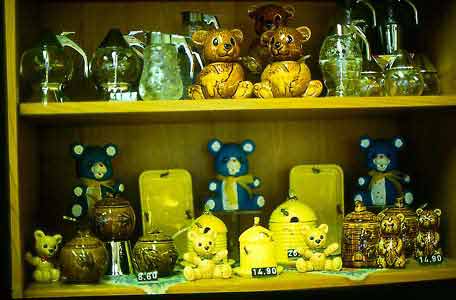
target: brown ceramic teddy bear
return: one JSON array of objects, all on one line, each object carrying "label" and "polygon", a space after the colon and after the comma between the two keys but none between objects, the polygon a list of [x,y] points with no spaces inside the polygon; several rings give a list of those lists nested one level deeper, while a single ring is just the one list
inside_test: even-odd
[{"label": "brown ceramic teddy bear", "polygon": [[184,260],[194,266],[185,266],[183,273],[186,280],[191,281],[200,279],[223,278],[230,278],[232,273],[232,269],[230,265],[225,262],[227,258],[228,252],[226,249],[216,252],[215,249],[217,232],[212,230],[200,232],[197,230],[190,230],[187,235],[192,244],[194,252],[188,252],[184,254]]},{"label": "brown ceramic teddy bear", "polygon": [[291,5],[284,5],[269,4],[260,6],[253,5],[248,8],[248,16],[254,20],[255,31],[258,37],[252,42],[248,51],[248,55],[253,59],[252,64],[247,63],[246,65],[251,73],[261,73],[266,66],[271,62],[268,46],[261,43],[260,39],[262,34],[267,31],[276,29],[281,26],[286,26],[289,20],[293,18],[295,13],[295,8]]},{"label": "brown ceramic teddy bear", "polygon": [[296,28],[286,27],[281,27],[273,31],[268,31],[262,34],[262,42],[268,45],[273,62],[266,67],[262,74],[261,82],[254,84],[254,92],[257,97],[264,98],[315,96],[319,96],[322,91],[323,87],[322,83],[317,80],[311,80],[311,73],[304,61],[304,51],[303,44],[310,39],[311,33],[310,29],[305,26]]},{"label": "brown ceramic teddy bear", "polygon": [[405,218],[403,214],[390,215],[386,216],[382,211],[377,217],[380,223],[380,239],[377,245],[377,263],[379,268],[404,268],[406,261],[404,244],[401,238],[401,232],[403,223]]},{"label": "brown ceramic teddy bear", "polygon": [[226,98],[247,98],[252,95],[253,85],[250,81],[245,81],[245,76],[243,68],[239,62],[240,52],[240,45],[243,40],[243,32],[237,29],[228,30],[222,29],[209,31],[201,30],[194,32],[192,36],[193,42],[202,47],[204,58],[207,64],[199,74],[194,85],[190,86],[188,90],[188,95],[193,99]]},{"label": "brown ceramic teddy bear", "polygon": [[440,209],[428,210],[424,210],[419,207],[416,211],[418,218],[418,233],[416,238],[415,257],[420,257],[436,255],[442,255],[442,251],[440,247],[440,236],[438,230],[439,228],[441,211]]}]

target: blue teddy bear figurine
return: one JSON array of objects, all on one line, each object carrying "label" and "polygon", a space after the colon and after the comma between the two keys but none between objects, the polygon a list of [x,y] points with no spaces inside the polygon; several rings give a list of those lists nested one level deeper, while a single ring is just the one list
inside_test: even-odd
[{"label": "blue teddy bear figurine", "polygon": [[116,146],[112,144],[108,144],[102,147],[98,146],[87,146],[80,144],[73,144],[71,148],[72,154],[76,161],[77,176],[82,180],[83,184],[75,188],[74,193],[77,197],[82,197],[82,194],[85,194],[87,202],[88,215],[93,217],[93,211],[96,201],[102,200],[105,197],[110,196],[112,197],[124,191],[124,184],[117,182],[113,179],[113,170],[111,160],[118,154],[118,150]]},{"label": "blue teddy bear figurine", "polygon": [[246,140],[239,144],[232,143],[224,144],[219,139],[213,139],[208,144],[209,151],[215,158],[215,168],[218,175],[216,179],[209,182],[209,190],[216,194],[212,197],[208,198],[204,205],[206,209],[214,211],[256,210],[261,209],[264,205],[265,201],[262,195],[253,194],[252,189],[258,188],[261,184],[260,178],[248,174],[248,163],[247,156],[255,151],[255,144],[250,140]]},{"label": "blue teddy bear figurine", "polygon": [[396,198],[403,197],[406,204],[410,205],[413,201],[413,195],[411,191],[402,186],[410,183],[410,176],[401,172],[397,171],[398,165],[398,161],[397,152],[403,149],[404,145],[404,140],[400,137],[396,137],[390,140],[382,140],[384,139],[373,140],[367,136],[360,139],[360,147],[367,155],[368,171],[368,176],[358,177],[357,186],[363,190],[355,194],[354,201],[361,201],[367,206],[390,206],[396,203]]}]

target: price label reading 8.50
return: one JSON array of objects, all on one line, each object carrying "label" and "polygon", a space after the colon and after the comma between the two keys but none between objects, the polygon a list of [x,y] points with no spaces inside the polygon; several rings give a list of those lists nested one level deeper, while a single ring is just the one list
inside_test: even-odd
[{"label": "price label reading 8.50", "polygon": [[295,249],[289,249],[288,248],[287,253],[288,258],[296,258],[301,257],[301,254]]},{"label": "price label reading 8.50", "polygon": [[158,279],[158,272],[156,271],[152,271],[154,272],[138,272],[137,275],[137,281],[140,282],[144,282],[157,281]]},{"label": "price label reading 8.50", "polygon": [[276,267],[261,267],[257,268],[253,268],[251,269],[252,275],[252,277],[260,277],[275,276],[278,274],[277,269]]},{"label": "price label reading 8.50", "polygon": [[418,262],[421,264],[438,264],[442,263],[443,259],[441,255],[439,254],[435,255],[425,256],[421,256],[417,257]]}]

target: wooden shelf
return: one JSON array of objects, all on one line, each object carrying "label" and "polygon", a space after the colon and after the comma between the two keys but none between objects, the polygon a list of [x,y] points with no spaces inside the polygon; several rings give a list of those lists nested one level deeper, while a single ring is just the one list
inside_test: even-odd
[{"label": "wooden shelf", "polygon": [[[335,275],[326,275],[311,273],[306,274],[294,272],[285,272],[276,278],[254,279],[248,279],[236,277],[226,280],[201,280],[193,282],[187,282],[171,286],[167,291],[168,294],[208,293],[237,292],[276,291],[313,289],[339,287],[346,287],[400,283],[436,280],[443,280],[456,279],[456,259],[445,261],[442,265],[428,266],[420,266],[412,259],[404,270],[382,270],[369,274],[367,278],[363,280],[351,280],[347,278]],[[121,295],[136,295],[146,293],[140,288],[135,286],[115,285],[86,285],[56,284],[35,284],[29,286],[25,292],[25,297],[31,298],[40,297],[61,297],[84,296]]]},{"label": "wooden shelf", "polygon": [[45,105],[38,103],[22,103],[19,107],[20,116],[29,120],[47,123],[52,123],[60,121],[88,122],[93,121],[123,122],[130,121],[174,122],[226,120],[265,120],[303,118],[339,117],[350,116],[354,114],[377,114],[424,109],[456,109],[456,95],[449,96],[394,97],[373,97],[369,98],[351,97],[339,98],[335,97],[315,98],[287,98],[263,100],[259,99],[228,100],[224,99],[198,101],[194,100],[163,100],[159,101],[117,102],[98,101],[78,102],[52,103]]}]

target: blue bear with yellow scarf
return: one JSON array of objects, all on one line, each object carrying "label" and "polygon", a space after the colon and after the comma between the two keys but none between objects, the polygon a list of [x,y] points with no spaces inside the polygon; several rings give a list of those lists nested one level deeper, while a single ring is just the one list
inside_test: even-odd
[{"label": "blue bear with yellow scarf", "polygon": [[249,140],[245,140],[240,144],[231,143],[223,144],[219,139],[214,139],[208,142],[208,150],[215,158],[215,167],[217,174],[217,178],[209,182],[209,190],[214,193],[214,196],[207,199],[205,203],[205,208],[214,211],[258,210],[263,207],[265,202],[264,197],[253,193],[252,189],[258,188],[261,184],[260,179],[248,173],[249,166],[247,156],[255,151],[255,145],[253,141]]},{"label": "blue bear with yellow scarf", "polygon": [[100,146],[88,146],[81,144],[73,144],[71,147],[71,152],[76,161],[76,166],[77,176],[82,180],[82,185],[75,187],[74,194],[80,198],[85,194],[87,202],[86,209],[88,212],[89,217],[93,216],[95,201],[99,201],[108,196],[112,197],[124,191],[124,184],[114,181],[113,176],[112,160],[118,153],[118,149],[116,145],[108,144],[102,147]]},{"label": "blue bear with yellow scarf", "polygon": [[374,140],[366,136],[360,138],[360,144],[361,150],[365,152],[367,156],[368,170],[369,168],[368,176],[358,177],[357,186],[362,190],[355,194],[354,201],[361,201],[367,206],[375,206],[380,207],[391,206],[396,203],[396,198],[403,197],[406,204],[410,205],[413,201],[413,196],[412,192],[404,187],[406,185],[410,183],[410,176],[397,170],[398,166],[398,152],[404,148],[404,141],[402,137],[398,137],[388,140],[380,139]]}]

